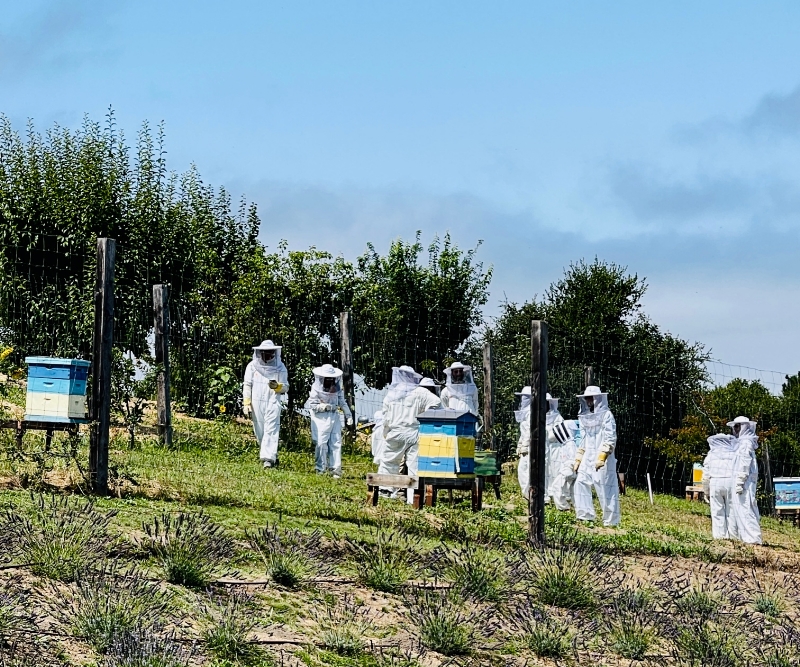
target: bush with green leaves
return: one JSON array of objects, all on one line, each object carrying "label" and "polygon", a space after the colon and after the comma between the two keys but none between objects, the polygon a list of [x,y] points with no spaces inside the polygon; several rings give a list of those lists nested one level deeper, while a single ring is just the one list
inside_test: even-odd
[{"label": "bush with green leaves", "polygon": [[111,645],[100,663],[100,667],[189,667],[194,653],[192,647],[188,647],[168,636],[163,637],[135,632],[116,639]]},{"label": "bush with green leaves", "polygon": [[247,532],[247,537],[253,550],[259,555],[265,567],[267,575],[277,584],[290,588],[298,588],[320,573],[321,539],[321,533],[317,530],[307,535],[297,530],[285,528],[270,523],[254,533]]},{"label": "bush with green leaves", "polygon": [[14,557],[27,564],[33,574],[65,582],[71,582],[106,556],[116,543],[116,538],[110,534],[109,525],[116,511],[104,512],[97,509],[92,500],[82,500],[64,496],[33,495],[33,509],[29,516],[14,508],[6,511],[0,530]]},{"label": "bush with green leaves", "polygon": [[464,599],[453,591],[418,589],[412,589],[406,596],[406,604],[409,609],[409,616],[419,636],[422,646],[447,656],[467,655],[473,652],[478,635],[477,618],[474,612],[468,611]]},{"label": "bush with green leaves", "polygon": [[109,564],[99,571],[81,574],[70,588],[61,591],[52,585],[48,605],[51,613],[62,628],[77,637],[81,637],[99,653],[104,654],[114,645],[127,640],[134,635],[140,636],[158,634],[173,606],[173,595],[154,582],[148,580],[137,571],[123,571],[119,565]]},{"label": "bush with green leaves", "polygon": [[201,637],[204,648],[218,660],[245,663],[253,660],[261,654],[257,646],[251,640],[251,635],[256,625],[253,603],[251,597],[243,593],[235,591],[223,596],[211,596],[203,611],[205,627]]},{"label": "bush with green leaves", "polygon": [[509,615],[509,619],[514,629],[514,639],[519,641],[538,657],[552,659],[558,661],[574,653],[577,634],[567,621],[551,614],[544,608],[538,605],[535,600],[526,597],[524,602],[518,605]]},{"label": "bush with green leaves", "polygon": [[430,568],[436,577],[451,582],[454,588],[464,596],[482,602],[498,602],[504,598],[509,586],[507,561],[505,556],[475,542],[468,542],[462,545],[454,547],[443,546],[433,551],[429,558]]},{"label": "bush with green leaves", "polygon": [[233,555],[233,542],[220,526],[213,522],[202,510],[198,512],[181,512],[175,515],[165,513],[151,523],[142,525],[147,537],[141,543],[145,550],[152,555],[161,568],[168,582],[196,588],[202,588],[208,586],[220,570],[223,561]]},{"label": "bush with green leaves", "polygon": [[346,538],[346,549],[349,553],[351,565],[360,583],[372,589],[387,593],[398,593],[415,572],[414,561],[417,557],[419,546],[404,533],[394,530],[380,528],[370,534],[368,539],[360,540]]},{"label": "bush with green leaves", "polygon": [[359,655],[364,651],[366,644],[365,637],[374,631],[374,625],[369,616],[368,611],[364,606],[356,604],[352,597],[346,596],[341,600],[326,604],[325,611],[318,624],[317,636],[320,644],[326,649],[334,652],[341,656],[352,657]]},{"label": "bush with green leaves", "polygon": [[607,642],[615,653],[630,660],[643,660],[657,640],[658,618],[656,614],[652,593],[646,589],[623,588],[611,598],[609,603],[604,605],[602,612],[603,623],[608,637]]}]

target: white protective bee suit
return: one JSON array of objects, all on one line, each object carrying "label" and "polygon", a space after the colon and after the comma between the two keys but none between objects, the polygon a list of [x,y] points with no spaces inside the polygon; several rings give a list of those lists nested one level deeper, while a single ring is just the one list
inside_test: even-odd
[{"label": "white protective bee suit", "polygon": [[733,499],[733,514],[739,539],[746,543],[757,544],[762,544],[762,536],[760,524],[760,516],[756,501],[756,491],[758,476],[758,470],[755,452],[758,447],[758,438],[756,434],[756,422],[750,420],[746,417],[740,416],[727,424],[733,429],[736,443],[736,453],[734,458],[733,475],[734,490]]},{"label": "white protective bee suit", "polygon": [[[418,374],[409,366],[393,367],[391,384],[383,403],[383,432],[385,444],[378,471],[381,474],[398,474],[404,458],[408,469],[408,476],[418,477],[418,453],[419,423],[417,416],[429,409],[441,406],[440,398],[430,391],[419,385],[422,376]],[[413,501],[413,489],[408,489],[407,500],[410,505]]]},{"label": "white protective bee suit", "polygon": [[371,439],[371,451],[373,458],[373,463],[379,465],[385,448],[385,441],[383,435],[383,413],[381,409],[374,412],[373,420],[374,424]]},{"label": "white protective bee suit", "polygon": [[588,386],[583,394],[578,396],[580,402],[579,419],[581,434],[581,442],[576,454],[574,469],[577,473],[574,490],[576,517],[581,520],[594,521],[596,517],[592,496],[592,487],[596,491],[602,510],[604,526],[614,526],[620,523],[621,518],[616,460],[614,453],[617,440],[615,419],[608,406],[607,395],[596,386]]},{"label": "white protective bee suit", "polygon": [[558,410],[558,405],[559,399],[552,397],[550,393],[546,393],[546,398],[548,405],[548,410],[546,414],[546,433],[545,456],[545,502],[554,502],[553,487],[555,480],[561,465],[561,444],[556,437],[554,429],[556,425],[563,423],[564,419]]},{"label": "white protective bee suit", "polygon": [[526,386],[519,392],[514,393],[520,398],[519,409],[514,412],[515,417],[520,429],[520,434],[516,452],[519,457],[518,466],[518,480],[524,499],[529,500],[530,479],[529,454],[531,438],[530,428],[531,394],[531,386]]},{"label": "white protective bee suit", "polygon": [[580,443],[580,430],[577,420],[563,420],[553,427],[553,435],[559,447],[553,449],[555,453],[553,465],[555,474],[549,489],[549,493],[557,509],[564,511],[571,509],[574,505],[574,483],[576,476],[574,469],[574,464]]},{"label": "white protective bee suit", "polygon": [[718,434],[708,437],[709,451],[703,462],[703,485],[705,495],[709,503],[712,523],[712,535],[714,539],[738,539],[738,533],[733,512],[735,485],[733,472],[737,449],[736,439],[731,434]]},{"label": "white protective bee suit", "polygon": [[449,368],[443,369],[446,376],[446,385],[441,392],[441,400],[443,408],[465,412],[469,412],[478,417],[478,389],[474,381],[471,367],[460,362],[456,361]]},{"label": "white protective bee suit", "polygon": [[281,347],[276,345],[270,340],[265,340],[258,346],[253,348],[253,359],[246,367],[243,386],[243,409],[245,416],[252,417],[255,435],[260,445],[260,458],[266,468],[275,466],[277,459],[280,425],[280,414],[287,400],[289,387],[287,369],[280,359]]},{"label": "white protective bee suit", "polygon": [[329,472],[336,478],[341,477],[342,424],[339,409],[343,412],[348,426],[353,423],[352,414],[341,387],[342,371],[328,363],[320,367],[313,369],[314,379],[309,396],[304,407],[310,411],[312,441],[315,445],[315,467],[318,474]]}]

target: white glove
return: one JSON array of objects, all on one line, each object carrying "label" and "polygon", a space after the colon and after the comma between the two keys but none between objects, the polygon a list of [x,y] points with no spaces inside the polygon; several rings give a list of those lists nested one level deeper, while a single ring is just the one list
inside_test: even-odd
[{"label": "white glove", "polygon": [[251,403],[249,399],[246,399],[243,405],[243,413],[246,417],[250,418],[252,415],[252,407]]},{"label": "white glove", "polygon": [[346,426],[350,427],[353,425],[354,421],[352,416],[346,418]]},{"label": "white glove", "polygon": [[743,493],[744,489],[744,481],[737,481],[736,488],[735,486],[735,491],[737,495],[741,495]]}]

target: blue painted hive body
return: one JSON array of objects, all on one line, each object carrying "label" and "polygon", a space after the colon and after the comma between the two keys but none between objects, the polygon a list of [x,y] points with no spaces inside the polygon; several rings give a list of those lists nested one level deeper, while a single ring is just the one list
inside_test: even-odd
[{"label": "blue painted hive body", "polygon": [[775,491],[775,505],[776,509],[800,509],[800,477],[775,477],[773,480]]},{"label": "blue painted hive body", "polygon": [[419,434],[419,475],[426,477],[466,478],[474,477],[475,436],[477,419],[472,413],[453,410],[443,410],[429,410],[417,417],[420,423]]},{"label": "blue painted hive body", "polygon": [[31,421],[39,421],[65,423],[78,423],[86,421],[86,387],[90,362],[78,359],[43,357],[26,357],[25,361],[28,366],[28,374],[25,419]]}]

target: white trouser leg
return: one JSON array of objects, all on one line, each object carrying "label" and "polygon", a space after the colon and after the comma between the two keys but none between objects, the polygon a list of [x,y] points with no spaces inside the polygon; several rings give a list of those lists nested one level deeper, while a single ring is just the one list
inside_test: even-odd
[{"label": "white trouser leg", "polygon": [[745,484],[742,494],[732,493],[732,499],[733,511],[738,531],[738,538],[746,543],[755,544],[762,544],[762,536],[760,522],[760,516],[755,497],[756,480],[750,479]]},{"label": "white trouser leg", "polygon": [[517,473],[519,483],[523,497],[528,501],[529,489],[529,455],[526,454],[519,456]]},{"label": "white trouser leg", "polygon": [[341,475],[342,471],[342,464],[341,460],[342,450],[342,433],[341,422],[338,413],[335,416],[335,422],[329,437],[328,460],[328,465],[333,475]]},{"label": "white trouser leg", "polygon": [[[408,447],[408,441],[400,439],[386,439],[378,469],[378,474],[387,474],[398,475]],[[386,491],[393,492],[395,489],[388,487],[381,487],[381,491]]]},{"label": "white trouser leg", "polygon": [[592,488],[594,484],[592,475],[588,468],[590,466],[594,467],[594,461],[589,461],[588,457],[584,454],[584,458],[578,471],[574,486],[574,492],[576,516],[579,520],[594,521],[596,517],[593,501],[592,492]]},{"label": "white trouser leg", "polygon": [[613,452],[608,458],[604,467],[594,473],[594,479],[595,487],[602,510],[603,516],[603,524],[606,526],[615,526],[620,524],[621,516],[619,494],[619,487],[616,470],[616,461]]},{"label": "white trouser leg", "polygon": [[261,417],[262,429],[262,434],[260,440],[260,452],[259,456],[262,461],[274,463],[277,459],[280,424],[280,408],[276,406],[265,411]]},{"label": "white trouser leg", "polygon": [[[418,464],[419,447],[417,442],[406,450],[406,463],[408,470],[408,476],[417,478],[419,473]],[[409,505],[413,504],[414,496],[414,489],[406,489],[406,500]]]},{"label": "white trouser leg", "polygon": [[712,525],[712,537],[715,539],[731,539],[731,534],[729,526],[729,514],[732,509],[730,502],[730,481],[718,478],[711,478],[709,482],[709,500]]}]

